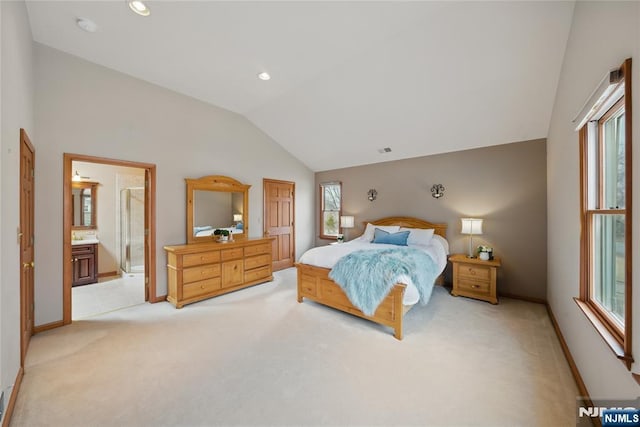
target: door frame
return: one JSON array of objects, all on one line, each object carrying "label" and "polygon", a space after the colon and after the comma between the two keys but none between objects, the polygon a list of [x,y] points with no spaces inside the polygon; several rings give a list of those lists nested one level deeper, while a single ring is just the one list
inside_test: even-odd
[{"label": "door frame", "polygon": [[[34,291],[34,287],[35,277],[33,267],[35,259],[35,250],[31,256],[31,261],[32,281],[30,290],[25,291],[24,275],[25,261],[23,257],[24,253],[23,248],[23,239],[35,236],[25,236],[23,233],[24,229],[24,221],[30,220],[23,217],[23,206],[27,201],[23,198],[22,184],[24,173],[23,150],[29,150],[33,155],[32,173],[35,178],[35,149],[28,136],[25,130],[21,128],[20,133],[20,221],[19,239],[20,249],[20,326],[20,348],[21,352],[20,365],[23,369],[30,338],[34,332],[34,302],[35,298]],[[35,179],[34,179],[30,202],[32,206],[31,212],[35,214]],[[32,215],[30,230],[35,235],[35,217]],[[25,329],[31,329],[27,339],[25,339]],[[31,310],[31,318],[29,320],[28,311]]]},{"label": "door frame", "polygon": [[72,302],[72,264],[67,261],[71,259],[72,209],[72,161],[79,161],[116,166],[132,167],[145,170],[145,207],[144,211],[146,236],[144,245],[145,249],[145,299],[151,303],[164,301],[166,296],[156,296],[156,165],[154,164],[69,153],[64,153],[63,166],[63,266],[63,325],[71,324]]}]

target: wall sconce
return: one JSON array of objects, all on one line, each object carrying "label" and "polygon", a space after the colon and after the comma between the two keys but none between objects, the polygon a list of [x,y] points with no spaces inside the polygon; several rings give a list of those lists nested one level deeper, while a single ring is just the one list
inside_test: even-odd
[{"label": "wall sconce", "polygon": [[444,196],[444,192],[445,188],[442,184],[434,184],[431,188],[432,197],[438,199]]},{"label": "wall sconce", "polygon": [[376,200],[377,196],[377,191],[374,189],[370,189],[367,194],[368,194],[368,199],[369,201],[373,201]]}]

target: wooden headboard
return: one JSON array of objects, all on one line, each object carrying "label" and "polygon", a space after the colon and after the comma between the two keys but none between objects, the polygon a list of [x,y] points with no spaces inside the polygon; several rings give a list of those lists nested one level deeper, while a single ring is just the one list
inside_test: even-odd
[{"label": "wooden headboard", "polygon": [[433,223],[416,218],[408,217],[387,217],[372,221],[365,221],[364,224],[371,223],[374,225],[397,225],[402,227],[411,228],[434,229],[434,233],[446,238],[447,223]]}]

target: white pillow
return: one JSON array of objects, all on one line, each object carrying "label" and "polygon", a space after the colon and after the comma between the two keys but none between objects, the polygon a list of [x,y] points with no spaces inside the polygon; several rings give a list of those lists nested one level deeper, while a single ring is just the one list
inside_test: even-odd
[{"label": "white pillow", "polygon": [[375,229],[377,228],[390,233],[394,233],[400,230],[400,226],[388,226],[374,225],[368,222],[363,235],[359,238],[370,243],[374,237]]},{"label": "white pillow", "polygon": [[435,241],[439,242],[444,248],[447,255],[449,255],[450,251],[449,250],[449,245],[447,240],[441,236],[436,234],[435,233],[432,240]]},{"label": "white pillow", "polygon": [[431,241],[434,234],[434,229],[429,229],[407,228],[403,227],[399,229],[402,231],[408,230],[410,233],[407,242],[408,245],[428,245]]}]

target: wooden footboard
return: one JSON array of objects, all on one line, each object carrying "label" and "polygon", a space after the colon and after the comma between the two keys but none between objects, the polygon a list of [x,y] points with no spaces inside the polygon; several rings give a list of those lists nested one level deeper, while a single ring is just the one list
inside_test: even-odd
[{"label": "wooden footboard", "polygon": [[354,306],[340,287],[328,277],[329,269],[297,263],[297,298],[300,303],[306,298],[322,304],[365,319],[393,328],[395,338],[402,341],[403,335],[403,318],[405,311],[403,304],[403,299],[406,285],[397,283],[379,306],[373,316],[368,316]]}]

